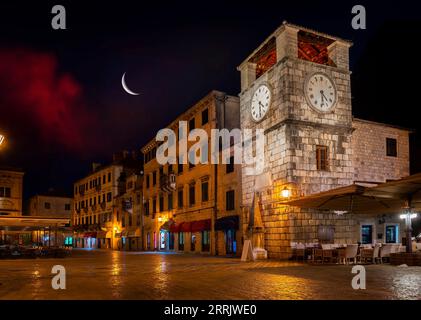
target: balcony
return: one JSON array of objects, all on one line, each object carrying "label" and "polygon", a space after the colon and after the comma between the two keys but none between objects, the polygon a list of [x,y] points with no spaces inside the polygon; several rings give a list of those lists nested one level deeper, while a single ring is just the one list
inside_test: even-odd
[{"label": "balcony", "polygon": [[165,174],[161,176],[160,175],[159,186],[161,191],[168,193],[175,191],[176,187],[176,175],[173,173],[169,173],[171,174]]}]

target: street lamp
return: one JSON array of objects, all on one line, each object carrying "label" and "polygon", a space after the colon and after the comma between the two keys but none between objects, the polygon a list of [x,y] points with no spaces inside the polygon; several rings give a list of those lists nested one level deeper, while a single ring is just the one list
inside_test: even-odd
[{"label": "street lamp", "polygon": [[281,192],[282,197],[285,198],[289,198],[290,194],[290,190],[285,186]]},{"label": "street lamp", "polygon": [[401,214],[400,217],[401,219],[405,219],[406,228],[407,248],[407,253],[412,253],[412,219],[414,219],[417,217],[417,213],[411,213],[411,209],[409,208],[407,208],[407,210],[406,214]]},{"label": "street lamp", "polygon": [[0,146],[4,143],[5,139],[5,136],[1,134],[0,135]]}]

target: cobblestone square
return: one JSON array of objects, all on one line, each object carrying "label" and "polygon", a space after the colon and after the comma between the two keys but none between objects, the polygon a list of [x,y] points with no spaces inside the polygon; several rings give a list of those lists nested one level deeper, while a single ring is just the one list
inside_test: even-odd
[{"label": "cobblestone square", "polygon": [[[243,263],[237,258],[222,258],[190,254],[131,252],[89,250],[74,250],[71,257],[63,259],[9,260],[0,260],[0,299],[191,299],[371,299],[421,299],[421,267],[399,267],[387,265],[366,265],[367,286],[366,290],[354,290],[351,286],[351,280],[355,275],[351,273],[352,266],[336,265],[311,265],[300,263],[273,260]],[[54,265],[63,265],[66,269],[66,290],[53,290],[51,284],[53,276],[50,271]]]}]

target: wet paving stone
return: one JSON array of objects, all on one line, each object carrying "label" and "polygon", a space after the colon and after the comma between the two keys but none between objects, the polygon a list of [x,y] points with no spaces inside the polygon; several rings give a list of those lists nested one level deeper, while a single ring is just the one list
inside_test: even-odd
[{"label": "wet paving stone", "polygon": [[[364,299],[421,299],[421,267],[413,267],[401,268],[387,264],[366,266],[367,290],[354,290],[351,286],[352,278],[356,275],[351,273],[352,266],[336,265],[313,265],[273,260],[243,263],[237,258],[212,257],[190,254],[152,253],[74,250],[72,256],[64,259],[12,260],[0,260],[0,299],[213,299]],[[53,290],[51,284],[53,276],[50,271],[54,265],[63,265],[66,270],[66,290]]]}]

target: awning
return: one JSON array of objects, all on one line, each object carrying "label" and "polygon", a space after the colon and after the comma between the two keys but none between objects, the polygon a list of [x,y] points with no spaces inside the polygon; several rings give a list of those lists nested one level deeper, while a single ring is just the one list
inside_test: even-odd
[{"label": "awning", "polygon": [[176,225],[175,224],[174,220],[170,219],[167,221],[162,225],[161,224],[160,230],[172,231],[171,230],[172,225]]},{"label": "awning", "polygon": [[180,226],[180,224],[175,223],[173,224],[169,227],[169,232],[174,233],[175,233],[179,232]]},{"label": "awning", "polygon": [[404,206],[406,200],[411,199],[411,207],[417,210],[421,210],[421,174],[416,174],[399,180],[387,182],[373,187],[366,187],[358,185],[352,185],[346,186],[284,202],[282,203],[287,205],[324,210],[331,210],[346,211],[354,213],[393,213],[401,211]]},{"label": "awning", "polygon": [[96,238],[97,236],[97,232],[87,232],[85,233],[84,233],[83,237],[86,238]]},{"label": "awning", "polygon": [[191,232],[191,222],[183,222],[180,224],[179,231],[180,232]]},{"label": "awning", "polygon": [[211,229],[211,219],[204,219],[206,220],[193,221],[191,227],[191,232],[197,232],[206,231]]},{"label": "awning", "polygon": [[215,226],[215,230],[226,230],[231,229],[238,230],[239,228],[239,216],[237,215],[233,215],[235,216],[229,216],[221,218],[216,220]]}]

